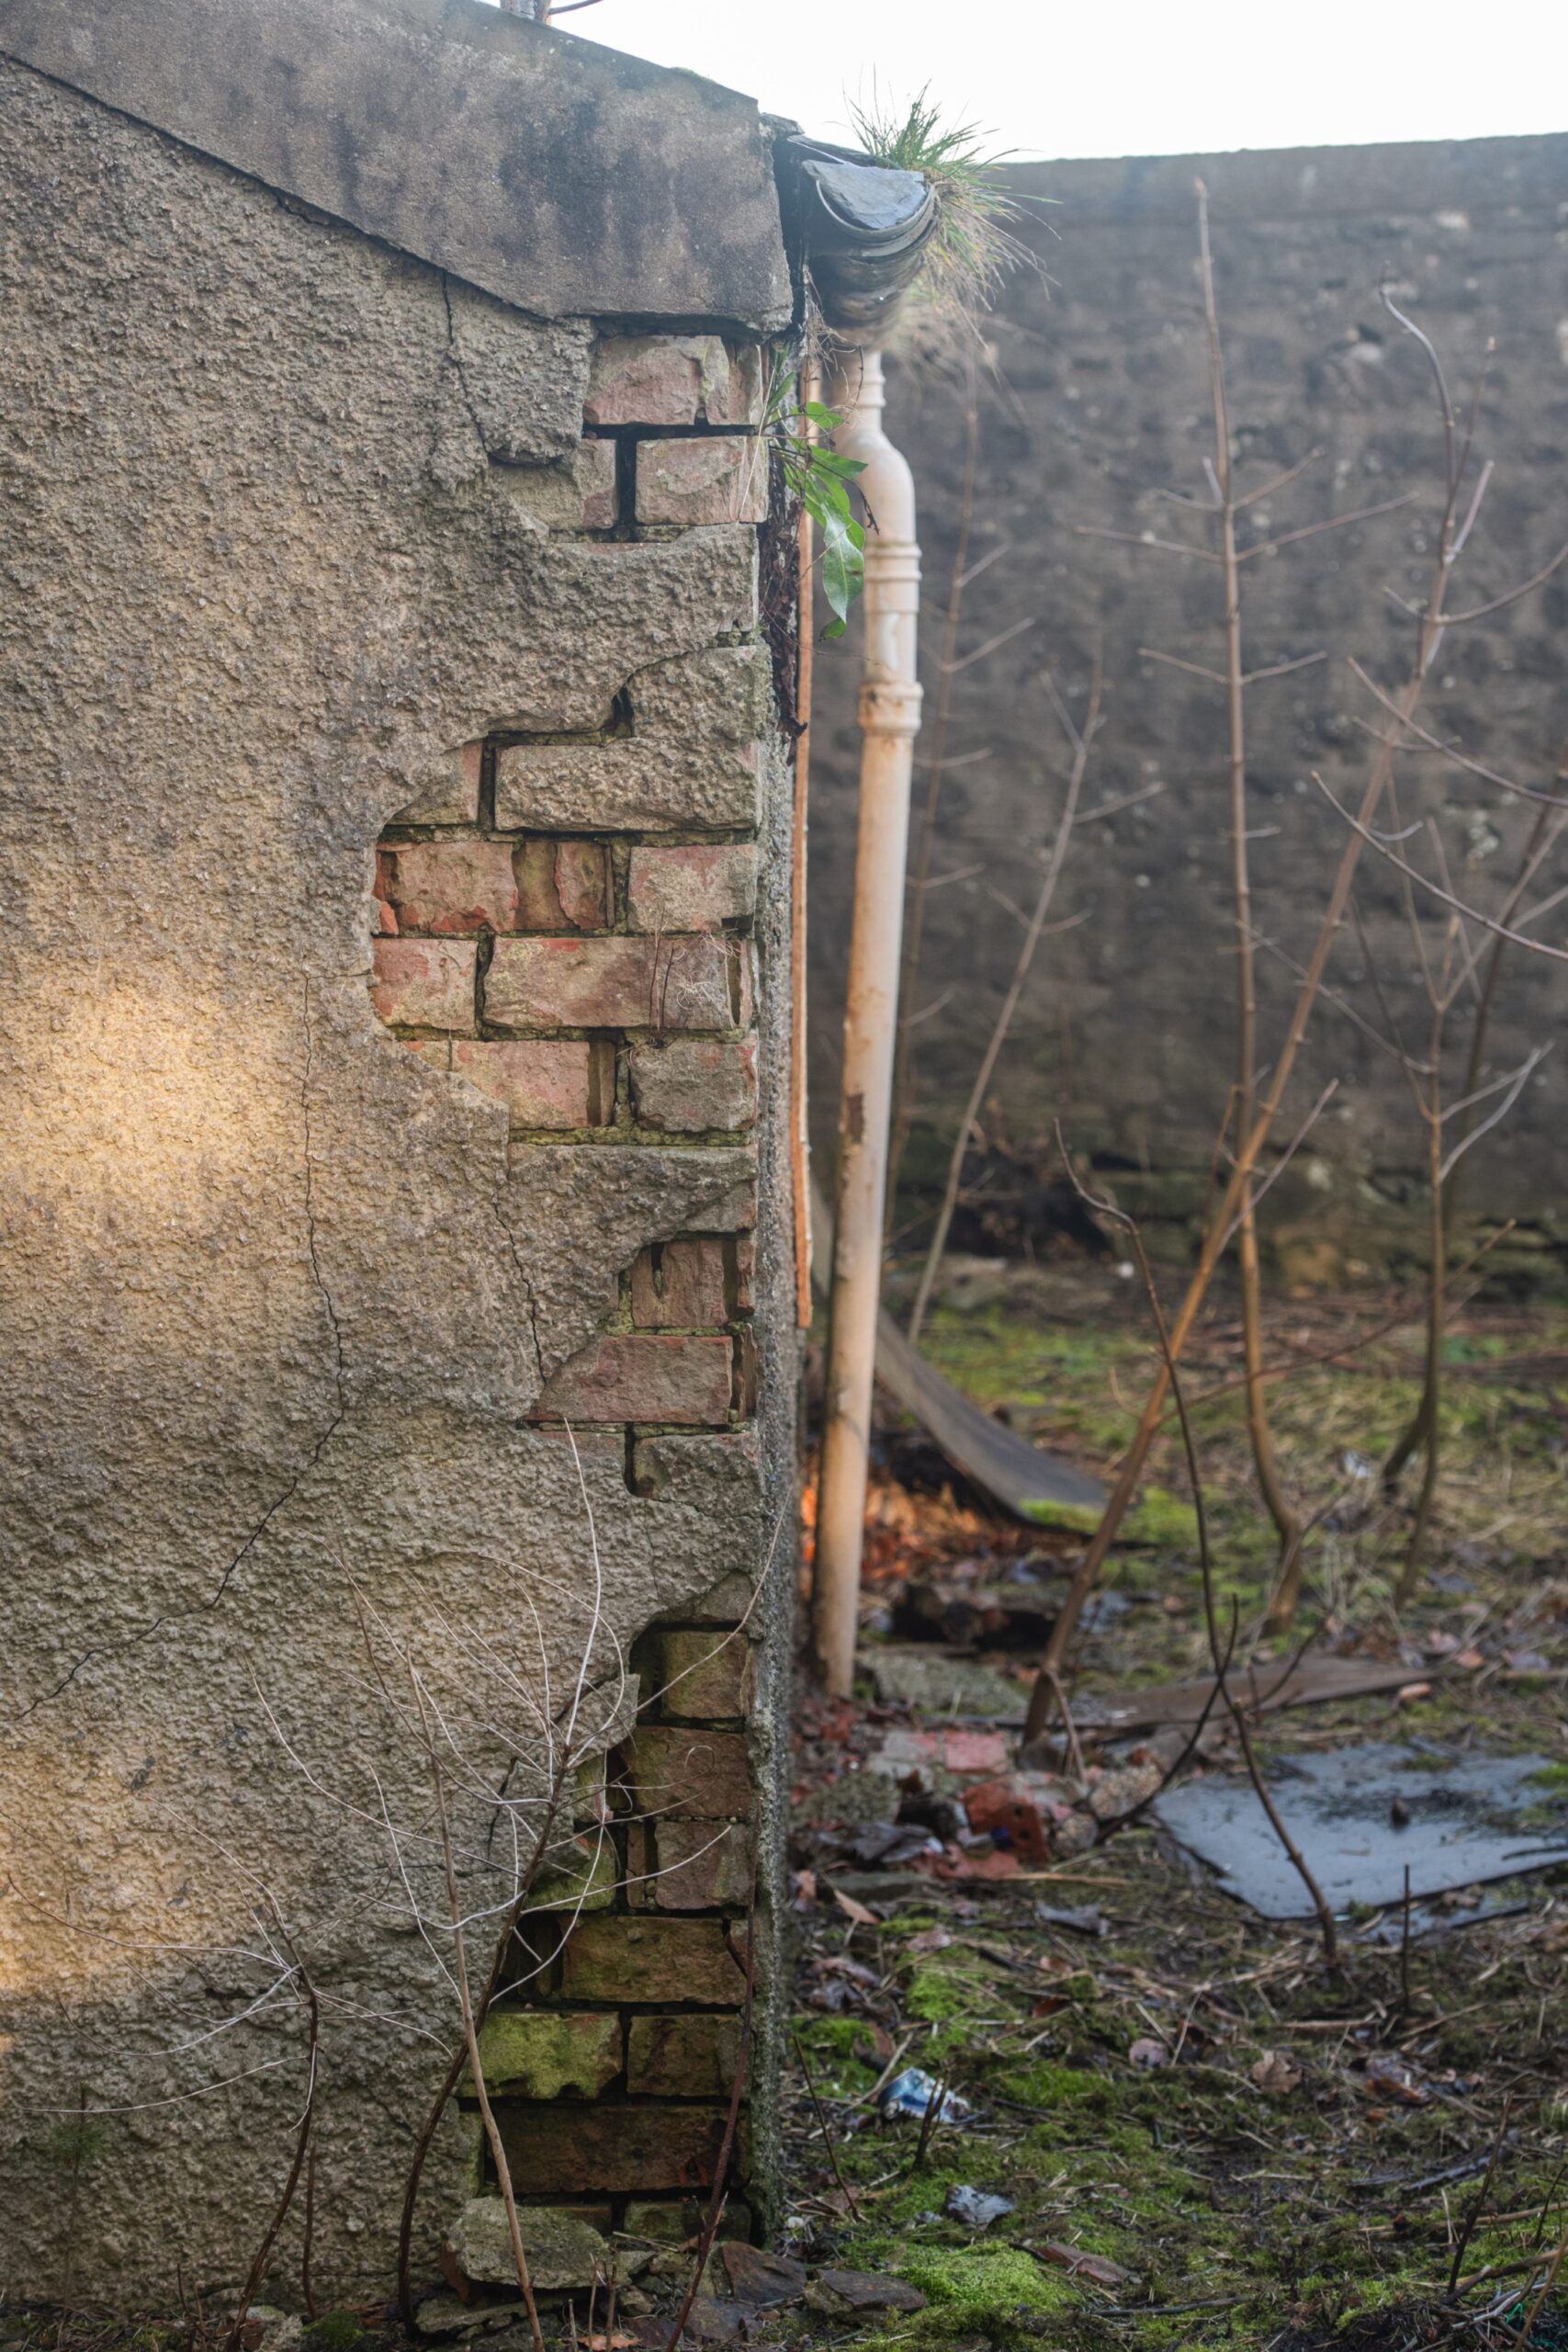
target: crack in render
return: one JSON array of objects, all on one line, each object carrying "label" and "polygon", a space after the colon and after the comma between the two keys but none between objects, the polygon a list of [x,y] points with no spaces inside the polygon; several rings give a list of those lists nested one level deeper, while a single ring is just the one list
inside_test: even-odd
[{"label": "crack in render", "polygon": [[[542,1386],[547,1378],[539,1330],[537,1300],[532,1277],[521,1254],[516,1232],[502,1204],[502,1193],[499,1188],[491,1197],[492,1212],[505,1235],[513,1267],[524,1288],[529,1329],[538,1378]],[[505,1181],[512,1175],[510,1137],[506,1149]]]},{"label": "crack in render", "polygon": [[443,271],[440,281],[446,319],[447,337],[446,357],[455,371],[463,404],[472,426],[486,465],[490,462],[490,449],[479,416],[471,393],[457,334],[448,275]]},{"label": "crack in render", "polygon": [[18,1723],[60,1697],[86,1668],[98,1659],[116,1657],[151,1638],[163,1628],[217,1609],[246,1559],[315,1470],[348,1412],[343,1337],[335,1308],[320,1267],[314,1218],[313,1177],[310,1146],[310,1091],[314,1057],[308,977],[304,985],[305,1069],[301,1087],[301,1105],[304,1126],[305,1210],[309,1261],[333,1336],[336,1407],[300,1466],[255,1522],[229,1560],[213,1591],[204,1599],[164,1612],[120,1641],[92,1646],[82,1653],[55,1685],[37,1696],[17,1713]]},{"label": "crack in render", "polygon": [[334,1381],[338,1408],[335,1421],[340,1422],[347,1410],[346,1374],[343,1333],[334,1305],[321,1267],[316,1229],[310,1107],[310,1087],[314,1066],[314,1041],[310,1012],[310,985],[308,974],[303,980],[302,1021],[305,1044],[305,1064],[301,1082],[301,1111],[303,1133],[304,1204],[308,1253],[313,1279],[332,1332],[334,1354]]}]

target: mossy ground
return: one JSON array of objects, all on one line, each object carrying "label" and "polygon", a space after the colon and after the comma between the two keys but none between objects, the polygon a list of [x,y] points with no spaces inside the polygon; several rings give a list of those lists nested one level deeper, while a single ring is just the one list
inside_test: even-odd
[{"label": "mossy ground", "polygon": [[[1146,1826],[1062,1864],[1055,1885],[1002,1882],[892,1893],[873,1927],[848,1922],[823,1883],[800,1911],[799,2030],[833,2130],[841,2190],[803,2093],[794,2088],[795,2231],[803,2249],[844,2266],[899,2271],[931,2296],[928,2310],[869,2331],[890,2345],[1294,2347],[1519,2343],[1521,2292],[1568,2225],[1568,1871],[1513,1883],[1514,1915],[1468,1926],[1462,1902],[1405,1954],[1347,1922],[1342,1971],[1326,1972],[1314,1929],[1254,1918]],[[1369,1478],[1416,1403],[1417,1338],[1408,1325],[1356,1346],[1392,1309],[1375,1300],[1289,1305],[1270,1352],[1284,1363],[1338,1350],[1342,1363],[1300,1367],[1270,1391],[1281,1466],[1300,1506],[1323,1516],[1308,1545],[1301,1635],[1409,1661],[1406,1693],[1269,1718],[1263,1755],[1391,1736],[1544,1755],[1543,1806],[1568,1779],[1568,1355],[1559,1326],[1472,1313],[1450,1340],[1443,1483],[1428,1572],[1415,1603],[1395,1620],[1390,1600],[1409,1525],[1408,1505]],[[1107,1466],[1129,1434],[1154,1362],[1130,1296],[1052,1272],[940,1306],[927,1333],[933,1362],[1039,1441]],[[1121,1547],[1111,1582],[1132,1603],[1086,1639],[1075,1690],[1206,1670],[1195,1557],[1173,1431],[1152,1470],[1173,1511]],[[872,1593],[883,1609],[908,1576],[982,1586],[1071,1555],[1072,1540],[990,1525],[974,1498],[911,1490],[890,1474],[876,1498]],[[1190,1361],[1222,1589],[1234,1594],[1249,1640],[1268,1595],[1275,1548],[1254,1490],[1235,1378],[1240,1335],[1222,1307]],[[868,1815],[860,1759],[882,1725],[807,1722],[799,1778],[803,1823]],[[974,2106],[971,2122],[938,2128],[920,2160],[918,2126],[879,2122],[868,2096],[894,2056],[952,2083]],[[980,2237],[943,2211],[955,2183],[1005,2193],[1016,2209]],[[1094,1941],[1039,1919],[1041,1897],[1056,1905],[1099,1905],[1109,1932]],[[1448,2278],[1481,2184],[1476,2172],[1499,2135],[1508,2131],[1450,2302]],[[1042,2253],[1048,2242],[1109,2258],[1122,2283],[1074,2274]],[[1554,2298],[1531,2340],[1568,2342]],[[1024,1690],[1026,1662],[997,1653],[989,1665]]]}]

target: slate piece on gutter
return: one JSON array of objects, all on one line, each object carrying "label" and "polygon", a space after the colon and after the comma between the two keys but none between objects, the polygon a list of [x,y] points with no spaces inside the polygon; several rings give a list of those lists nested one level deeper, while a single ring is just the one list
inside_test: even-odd
[{"label": "slate piece on gutter", "polygon": [[689,74],[674,72],[468,0],[0,0],[0,51],[537,316],[635,316],[646,324],[702,319],[767,330],[788,322],[792,298],[768,134],[754,101]]},{"label": "slate piece on gutter", "polygon": [[[1407,1864],[1413,1898],[1547,1867],[1568,1859],[1568,1815],[1542,1827],[1535,1811],[1551,1793],[1543,1757],[1452,1757],[1383,1744],[1370,1744],[1278,1760],[1269,1767],[1269,1792],[1333,1909],[1401,1903]],[[1188,1782],[1160,1798],[1153,1810],[1162,1825],[1218,1873],[1220,1885],[1266,1918],[1310,1917],[1311,1903],[1247,1778],[1213,1776]],[[1393,1816],[1396,1798],[1409,1816],[1401,1827]]]}]

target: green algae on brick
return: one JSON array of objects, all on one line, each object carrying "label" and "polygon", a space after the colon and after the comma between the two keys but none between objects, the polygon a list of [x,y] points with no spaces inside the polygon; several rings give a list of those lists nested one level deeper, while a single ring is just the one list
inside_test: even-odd
[{"label": "green algae on brick", "polygon": [[[480,2059],[489,2090],[547,2100],[566,2096],[596,2097],[622,2070],[621,2026],[616,2016],[592,2012],[565,2013],[494,2011],[487,2018],[479,2037]],[[464,2088],[471,2093],[471,2082],[466,2077]]]}]

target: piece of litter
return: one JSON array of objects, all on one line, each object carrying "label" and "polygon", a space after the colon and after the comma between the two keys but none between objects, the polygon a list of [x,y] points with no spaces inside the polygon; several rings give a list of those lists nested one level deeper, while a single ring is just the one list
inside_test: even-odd
[{"label": "piece of litter", "polygon": [[1044,1924],[1060,1928],[1077,1934],[1095,1938],[1103,1938],[1108,1932],[1107,1923],[1098,1906],[1059,1907],[1041,1904],[1036,1905],[1036,1915]]},{"label": "piece of litter", "polygon": [[1151,2037],[1140,2037],[1133,2041],[1128,2052],[1129,2061],[1133,2065],[1151,2070],[1166,2067],[1171,2064],[1171,2053],[1166,2042]]},{"label": "piece of litter", "polygon": [[1108,2257],[1091,2253],[1080,2247],[1052,2241],[1030,2244],[1026,2249],[1039,2258],[1087,2278],[1100,2285],[1114,2287],[1124,2283],[1131,2275]]},{"label": "piece of litter", "polygon": [[935,2120],[943,2122],[960,2122],[971,2114],[970,2104],[952,2090],[944,2092],[936,2079],[919,2068],[907,2068],[886,2087],[879,2103],[882,2115],[909,2117],[923,2122],[940,2098]]},{"label": "piece of litter", "polygon": [[1015,2209],[1014,2201],[1003,2196],[984,2192],[965,2184],[954,2184],[948,2191],[944,2210],[948,2215],[976,2230],[983,2230]]}]

